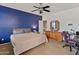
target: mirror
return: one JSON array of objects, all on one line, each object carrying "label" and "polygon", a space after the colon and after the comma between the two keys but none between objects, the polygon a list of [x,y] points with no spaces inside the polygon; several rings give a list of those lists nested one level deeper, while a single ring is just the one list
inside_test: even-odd
[{"label": "mirror", "polygon": [[58,31],[59,29],[59,25],[60,25],[58,20],[53,20],[55,21],[51,21],[50,26],[51,31]]}]

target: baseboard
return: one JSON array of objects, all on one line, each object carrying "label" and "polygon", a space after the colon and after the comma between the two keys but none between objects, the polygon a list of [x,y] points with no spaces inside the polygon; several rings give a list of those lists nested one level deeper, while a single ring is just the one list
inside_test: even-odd
[{"label": "baseboard", "polygon": [[8,43],[4,43],[0,44],[0,46],[3,45],[10,44],[10,42],[6,42]]}]

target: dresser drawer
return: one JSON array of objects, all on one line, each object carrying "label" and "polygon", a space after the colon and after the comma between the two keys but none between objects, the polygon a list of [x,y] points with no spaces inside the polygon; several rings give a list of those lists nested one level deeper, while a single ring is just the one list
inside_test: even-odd
[{"label": "dresser drawer", "polygon": [[58,41],[62,41],[62,37],[61,32],[55,32],[50,31],[46,32],[46,35],[48,39],[52,39]]}]

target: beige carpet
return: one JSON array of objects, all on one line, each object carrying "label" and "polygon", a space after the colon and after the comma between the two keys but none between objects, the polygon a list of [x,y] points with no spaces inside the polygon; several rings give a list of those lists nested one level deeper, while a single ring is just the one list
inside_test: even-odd
[{"label": "beige carpet", "polygon": [[[27,51],[21,54],[22,55],[74,55],[75,53],[75,51],[74,48],[72,52],[69,51],[69,47],[64,47],[66,48],[61,47],[63,46],[63,43],[61,42],[57,42],[50,39],[51,40],[47,43],[41,44],[41,45],[29,50],[30,51]],[[8,44],[0,45],[0,55],[13,55],[14,53],[13,52],[13,48],[11,44],[9,42]]]}]

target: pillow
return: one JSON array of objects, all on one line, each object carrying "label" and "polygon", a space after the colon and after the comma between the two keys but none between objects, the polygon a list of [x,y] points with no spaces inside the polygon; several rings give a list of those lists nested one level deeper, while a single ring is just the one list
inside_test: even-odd
[{"label": "pillow", "polygon": [[20,34],[24,33],[24,30],[13,30],[13,34]]},{"label": "pillow", "polygon": [[32,28],[26,28],[28,29],[24,29],[24,33],[27,33],[32,32],[31,29]]}]

